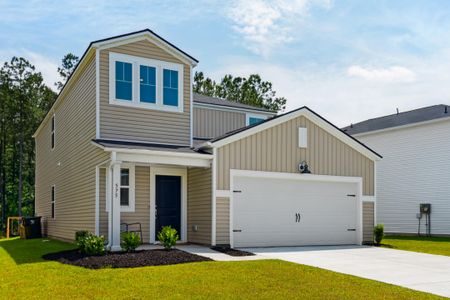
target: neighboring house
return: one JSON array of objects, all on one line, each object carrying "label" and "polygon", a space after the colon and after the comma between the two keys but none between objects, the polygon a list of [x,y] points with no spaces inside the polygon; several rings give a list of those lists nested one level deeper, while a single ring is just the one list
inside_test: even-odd
[{"label": "neighboring house", "polygon": [[[450,235],[450,113],[448,105],[436,105],[372,119],[348,126],[344,130],[366,144],[383,153],[383,160],[377,164],[377,222],[385,224],[385,231],[392,233],[417,233],[419,224],[417,216],[420,203],[431,203],[431,233]],[[422,234],[426,233],[425,227],[426,221],[423,215],[420,229]]]},{"label": "neighboring house", "polygon": [[[73,241],[75,231],[84,229],[106,236],[112,250],[120,249],[121,223],[139,222],[142,226],[144,243],[155,243],[155,236],[162,226],[170,225],[179,231],[181,241],[211,245],[228,244],[235,247],[249,246],[358,244],[364,241],[371,242],[374,221],[375,185],[374,168],[380,156],[306,107],[276,116],[270,111],[220,99],[192,94],[192,70],[198,61],[149,30],[92,42],[50,111],[36,132],[36,214],[44,217],[45,229],[49,236]],[[313,174],[300,174],[297,167],[305,160]]]}]

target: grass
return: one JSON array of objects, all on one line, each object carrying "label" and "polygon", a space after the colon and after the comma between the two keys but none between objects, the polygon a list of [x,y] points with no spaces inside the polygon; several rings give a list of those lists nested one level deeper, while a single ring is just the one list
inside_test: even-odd
[{"label": "grass", "polygon": [[156,297],[165,299],[208,298],[232,299],[241,298],[280,299],[416,299],[441,299],[436,296],[378,282],[306,266],[275,260],[232,262],[206,262],[154,267],[123,269],[111,269],[91,270],[42,260],[41,254],[74,248],[73,245],[56,241],[11,239],[9,240],[0,240],[0,284],[1,298],[6,299],[30,298],[49,299],[101,299],[106,298],[113,299],[122,298],[135,299]]},{"label": "grass", "polygon": [[441,255],[450,256],[450,237],[429,237],[407,236],[386,236],[382,242],[382,246],[397,249],[418,252],[433,254]]}]

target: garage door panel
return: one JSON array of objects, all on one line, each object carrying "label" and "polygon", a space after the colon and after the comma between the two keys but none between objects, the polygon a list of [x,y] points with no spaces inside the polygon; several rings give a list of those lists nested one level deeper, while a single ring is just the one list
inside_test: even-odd
[{"label": "garage door panel", "polygon": [[[234,190],[241,191],[233,195],[233,229],[238,231],[233,233],[235,247],[266,246],[324,245],[349,244],[356,244],[356,231],[348,231],[356,228],[357,220],[357,210],[356,197],[348,196],[356,194],[357,183],[329,182],[319,182],[313,181],[247,177],[234,177]],[[300,213],[300,220],[296,220],[296,213]]]}]

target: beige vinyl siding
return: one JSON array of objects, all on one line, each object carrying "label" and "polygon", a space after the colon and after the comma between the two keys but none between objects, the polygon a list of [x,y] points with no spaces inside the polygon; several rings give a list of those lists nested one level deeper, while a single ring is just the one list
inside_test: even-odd
[{"label": "beige vinyl siding", "polygon": [[113,52],[182,64],[183,63],[167,52],[156,46],[148,41],[144,40],[100,51],[100,137],[106,139],[117,139],[139,141],[169,144],[190,145],[190,66],[185,63],[183,68],[184,72],[183,76],[183,113],[170,112],[141,108],[136,108],[109,104],[109,52]]},{"label": "beige vinyl siding", "polygon": [[[187,237],[189,242],[204,244],[211,244],[211,213],[212,191],[212,182],[211,169],[194,168],[192,169],[188,169],[188,179],[187,210]],[[198,231],[194,231],[192,227],[196,225],[198,226]]]},{"label": "beige vinyl siding", "polygon": [[201,138],[213,138],[219,136],[236,129],[244,127],[246,124],[246,115],[244,112],[240,112],[226,111],[217,109],[194,107],[194,137]]},{"label": "beige vinyl siding", "polygon": [[363,242],[372,243],[373,241],[374,218],[374,202],[363,202]]},{"label": "beige vinyl siding", "polygon": [[[51,118],[46,122],[36,137],[36,215],[43,217],[47,235],[66,240],[73,240],[75,231],[84,229],[95,232],[95,166],[107,159],[107,154],[90,143],[95,136],[96,104],[95,97],[96,93],[95,82],[96,73],[95,64],[95,54],[90,57],[86,57],[87,63],[80,71],[80,75],[72,78],[72,84],[54,109],[55,117],[55,148],[51,150]],[[51,185],[55,185],[55,219],[51,219]]]},{"label": "beige vinyl siding", "polygon": [[229,223],[230,219],[230,215],[229,198],[218,197],[216,200],[216,245],[230,245]]},{"label": "beige vinyl siding", "polygon": [[[135,166],[135,212],[121,212],[121,223],[140,223],[141,225],[144,243],[149,243],[150,231],[150,167],[140,166]],[[99,203],[100,215],[99,222],[100,234],[106,237],[108,236],[108,213],[106,210],[106,187],[105,183],[106,179],[105,175],[106,169],[101,169],[100,176],[100,196]],[[132,229],[136,228],[134,225]]]},{"label": "beige vinyl siding", "polygon": [[[363,177],[363,194],[370,196],[374,194],[374,162],[324,130],[303,116],[301,116],[229,144],[218,148],[217,153],[218,159],[217,190],[230,190],[230,169],[234,169],[277,172],[298,173],[298,165],[303,159],[307,162],[313,174],[326,175]],[[307,149],[298,147],[298,127],[306,127],[308,132],[308,145]]]}]

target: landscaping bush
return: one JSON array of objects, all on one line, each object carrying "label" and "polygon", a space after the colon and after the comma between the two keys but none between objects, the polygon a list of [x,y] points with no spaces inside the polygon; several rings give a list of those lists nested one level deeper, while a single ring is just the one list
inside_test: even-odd
[{"label": "landscaping bush", "polygon": [[105,253],[105,240],[103,236],[97,236],[93,234],[89,233],[84,239],[84,251],[83,251],[85,254],[98,256],[99,255],[104,255]]},{"label": "landscaping bush", "polygon": [[121,245],[122,249],[126,251],[127,252],[132,252],[140,245],[141,241],[140,236],[138,233],[134,232],[125,232],[123,233],[122,234],[122,238]]},{"label": "landscaping bush", "polygon": [[164,226],[158,234],[157,237],[158,239],[163,245],[166,250],[170,250],[176,243],[176,242],[179,238],[179,236],[176,229],[175,229],[170,226]]},{"label": "landscaping bush", "polygon": [[376,245],[380,245],[382,240],[384,236],[384,225],[382,224],[377,224],[374,228],[374,235],[375,243]]},{"label": "landscaping bush", "polygon": [[76,231],[75,234],[75,241],[78,248],[81,252],[84,252],[84,239],[90,234],[89,232],[85,230],[80,230],[82,231]]},{"label": "landscaping bush", "polygon": [[85,254],[92,255],[104,255],[105,253],[105,247],[104,245],[105,241],[103,236],[97,236],[87,231],[77,231],[75,234],[75,238],[77,246],[80,251],[81,252]]}]

